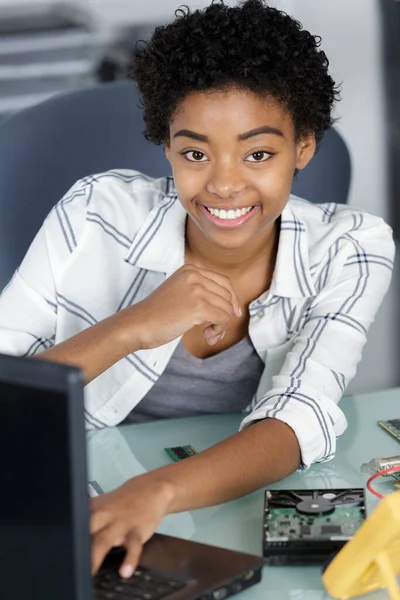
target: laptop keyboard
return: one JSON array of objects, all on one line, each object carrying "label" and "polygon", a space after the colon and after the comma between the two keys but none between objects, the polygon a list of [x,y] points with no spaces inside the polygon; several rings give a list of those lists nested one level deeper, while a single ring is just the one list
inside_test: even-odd
[{"label": "laptop keyboard", "polygon": [[158,600],[167,596],[184,587],[185,583],[147,569],[139,567],[130,579],[121,579],[115,570],[109,570],[103,571],[94,577],[93,582],[95,600]]}]

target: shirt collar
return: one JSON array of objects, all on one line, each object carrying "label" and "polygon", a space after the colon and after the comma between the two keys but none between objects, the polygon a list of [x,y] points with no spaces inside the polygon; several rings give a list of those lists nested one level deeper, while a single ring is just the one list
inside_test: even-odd
[{"label": "shirt collar", "polygon": [[169,193],[165,194],[151,211],[138,232],[125,257],[126,261],[142,269],[163,272],[169,275],[184,264],[185,236],[185,226],[187,213],[179,201],[174,188]]},{"label": "shirt collar", "polygon": [[[165,195],[160,201],[150,212],[136,236],[125,257],[126,261],[142,269],[163,272],[168,276],[184,264],[185,242],[185,228],[187,213],[178,199],[175,188]],[[277,296],[297,298],[314,296],[316,292],[310,271],[307,232],[305,224],[297,214],[289,201],[282,214],[276,265],[269,293]]]},{"label": "shirt collar", "polygon": [[276,264],[270,289],[270,293],[276,296],[295,298],[304,297],[311,297],[317,294],[314,285],[311,275],[309,260],[309,246],[306,226],[294,209],[293,205],[289,200],[281,216],[281,223],[278,250]]}]

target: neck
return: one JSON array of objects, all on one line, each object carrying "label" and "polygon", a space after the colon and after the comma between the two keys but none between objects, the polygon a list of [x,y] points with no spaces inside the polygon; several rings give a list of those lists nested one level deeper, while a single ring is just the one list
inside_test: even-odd
[{"label": "neck", "polygon": [[186,228],[186,261],[204,268],[229,275],[240,275],[248,271],[248,267],[253,267],[257,264],[263,263],[266,267],[274,268],[278,246],[280,223],[280,219],[274,222],[271,227],[244,247],[236,249],[228,249],[217,247],[208,240],[197,226],[188,217]]}]

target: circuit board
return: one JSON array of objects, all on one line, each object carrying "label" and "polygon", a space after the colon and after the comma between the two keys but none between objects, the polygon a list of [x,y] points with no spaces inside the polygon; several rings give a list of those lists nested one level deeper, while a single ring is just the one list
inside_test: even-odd
[{"label": "circuit board", "polygon": [[393,436],[400,442],[400,419],[391,419],[393,420],[379,421],[378,420],[378,425],[379,425],[383,428],[390,434]]},{"label": "circuit board", "polygon": [[269,563],[274,565],[287,564],[321,564],[334,552],[338,551],[354,534],[363,522],[365,518],[365,501],[363,489],[311,490],[267,490],[265,494],[264,517],[264,555]]},{"label": "circuit board", "polygon": [[173,461],[179,461],[194,455],[198,452],[190,445],[186,445],[184,446],[170,447],[164,448],[165,451],[170,457]]},{"label": "circuit board", "polygon": [[273,538],[279,541],[284,537],[288,539],[296,539],[301,537],[306,540],[319,538],[322,539],[338,537],[343,537],[350,538],[361,524],[363,520],[361,517],[359,508],[348,508],[338,507],[332,516],[328,516],[320,515],[309,517],[305,515],[299,515],[295,509],[275,509],[270,512],[271,517],[268,521],[268,531],[270,542]]}]

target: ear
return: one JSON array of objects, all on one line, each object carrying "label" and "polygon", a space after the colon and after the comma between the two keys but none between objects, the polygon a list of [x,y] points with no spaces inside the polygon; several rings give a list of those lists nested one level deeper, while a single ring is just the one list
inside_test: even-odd
[{"label": "ear", "polygon": [[296,168],[301,169],[305,168],[310,161],[314,155],[316,150],[316,140],[313,134],[303,138],[297,143],[296,148]]}]

